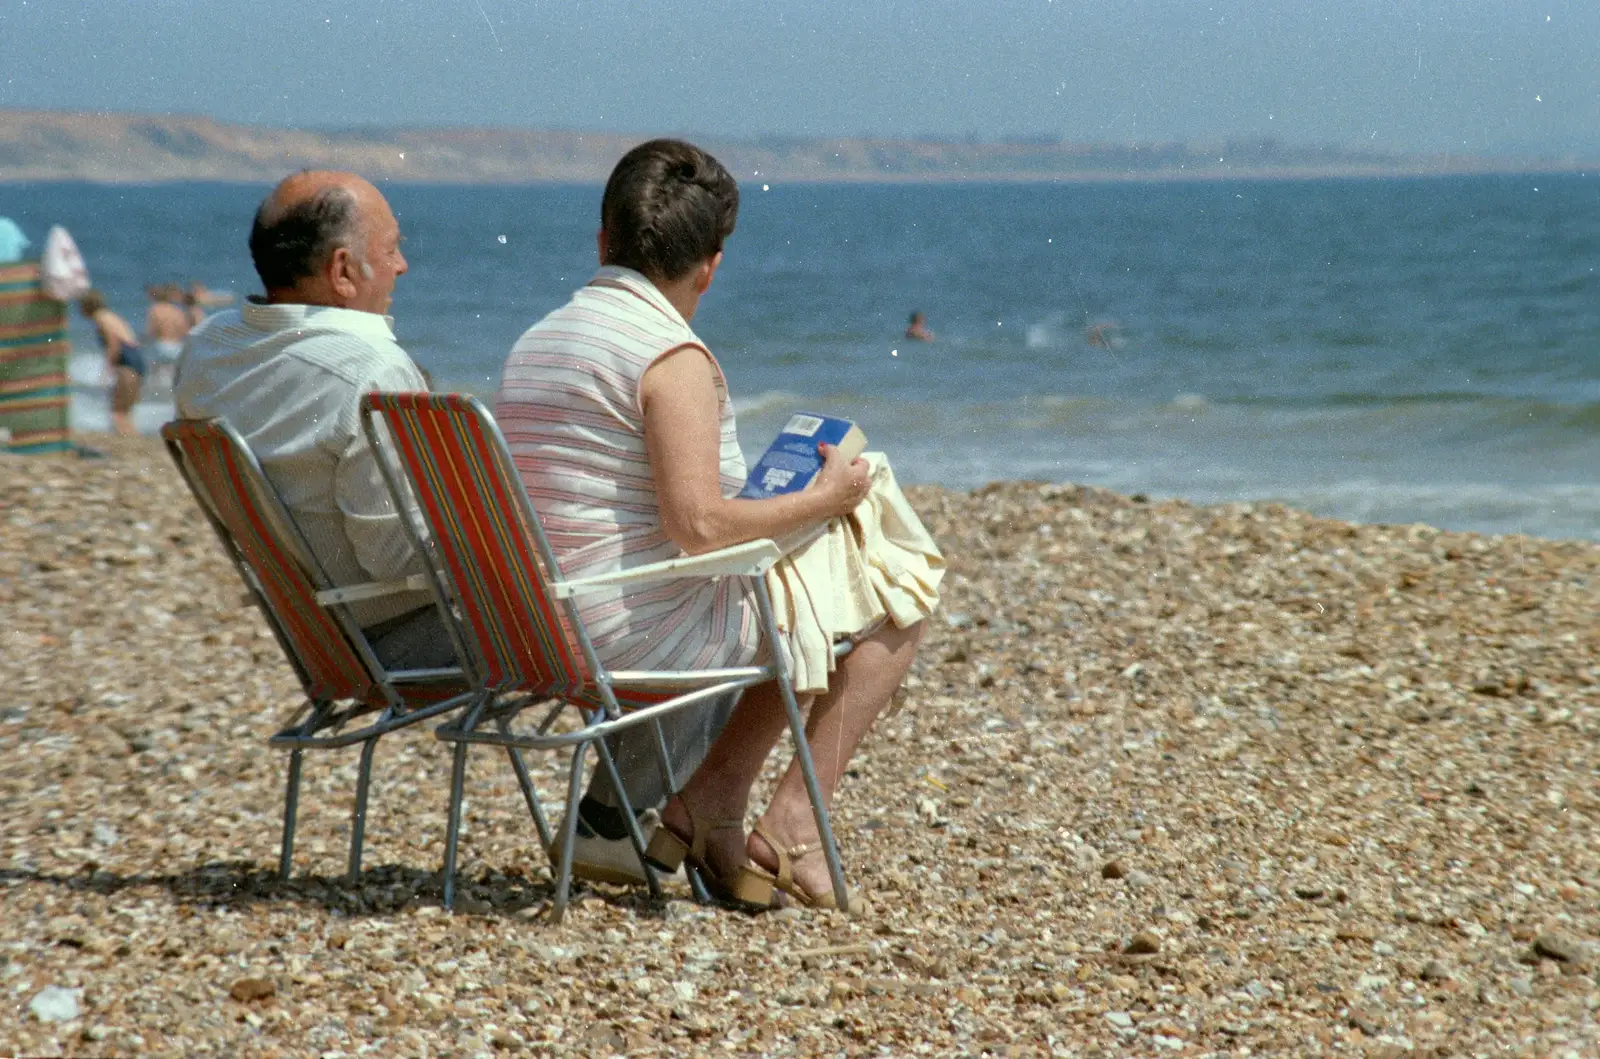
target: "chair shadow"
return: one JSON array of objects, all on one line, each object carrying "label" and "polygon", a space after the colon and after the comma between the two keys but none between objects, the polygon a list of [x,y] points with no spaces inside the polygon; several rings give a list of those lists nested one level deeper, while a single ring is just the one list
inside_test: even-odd
[{"label": "chair shadow", "polygon": [[[125,890],[154,886],[168,891],[180,904],[213,909],[241,910],[277,904],[305,905],[346,916],[381,916],[398,914],[414,908],[443,905],[439,873],[393,864],[366,868],[354,886],[342,875],[299,875],[283,881],[275,871],[250,861],[208,861],[180,873],[122,875],[97,869],[64,874],[0,868],[0,888],[33,883],[112,898]],[[554,898],[554,885],[548,879],[536,881],[518,873],[486,872],[474,879],[457,879],[456,914],[525,917],[549,908]],[[573,901],[593,897],[645,918],[664,918],[671,895],[653,898],[645,890],[583,885],[574,880]]]}]

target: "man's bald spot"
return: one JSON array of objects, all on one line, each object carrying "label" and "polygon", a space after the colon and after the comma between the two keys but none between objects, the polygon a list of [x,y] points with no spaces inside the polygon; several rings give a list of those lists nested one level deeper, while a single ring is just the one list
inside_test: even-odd
[{"label": "man's bald spot", "polygon": [[287,176],[275,187],[261,207],[261,220],[267,224],[273,224],[296,205],[325,203],[332,199],[344,199],[343,204],[355,209],[357,227],[364,235],[370,210],[378,202],[383,202],[381,193],[368,181],[354,173],[330,170],[304,170]]}]

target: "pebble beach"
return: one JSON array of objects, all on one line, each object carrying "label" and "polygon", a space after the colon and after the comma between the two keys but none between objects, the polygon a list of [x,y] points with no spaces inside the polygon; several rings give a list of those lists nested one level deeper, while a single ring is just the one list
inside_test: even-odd
[{"label": "pebble beach", "polygon": [[[483,749],[470,758],[457,915],[439,907],[449,759],[428,725],[384,739],[377,752],[363,879],[343,880],[358,751],[307,754],[293,879],[275,877],[287,756],[265,742],[301,703],[294,675],[157,440],[88,437],[107,458],[0,458],[0,1054],[99,1056],[814,1056],[1594,1056],[1600,1039],[1600,544],[1336,522],[1270,503],[1206,507],[1059,484],[1006,482],[963,493],[924,486],[907,491],[950,559],[944,601],[895,711],[867,737],[835,812],[848,877],[868,903],[862,915],[790,910],[755,917],[694,903],[680,879],[659,902],[640,889],[584,888],[561,926],[550,925],[548,866],[505,759]],[[558,804],[562,762],[530,755],[541,792]]]}]

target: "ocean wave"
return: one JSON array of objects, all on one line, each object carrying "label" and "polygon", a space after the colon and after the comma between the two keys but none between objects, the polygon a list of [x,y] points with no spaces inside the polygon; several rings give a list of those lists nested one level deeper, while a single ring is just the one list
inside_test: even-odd
[{"label": "ocean wave", "polygon": [[748,397],[734,397],[733,404],[736,416],[750,416],[773,410],[782,411],[791,410],[798,403],[803,403],[806,399],[789,391],[779,390],[770,390]]}]

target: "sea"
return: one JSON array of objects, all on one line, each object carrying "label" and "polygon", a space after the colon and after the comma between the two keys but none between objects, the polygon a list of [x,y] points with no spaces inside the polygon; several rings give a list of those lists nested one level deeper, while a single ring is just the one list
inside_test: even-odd
[{"label": "sea", "polygon": [[[1091,184],[791,185],[744,178],[738,228],[694,323],[728,375],[746,454],[753,460],[793,410],[814,411],[854,419],[905,481],[968,488],[998,479],[1073,482],[1200,502],[1275,500],[1341,519],[1600,540],[1600,174]],[[472,187],[389,185],[411,269],[397,284],[394,307],[398,338],[441,387],[492,396],[503,359],[519,334],[586,281],[594,269],[599,186]],[[0,208],[39,243],[52,223],[70,230],[112,307],[141,328],[147,283],[197,280],[241,298],[257,290],[245,241],[263,186],[211,183],[111,186],[77,183],[0,184]],[[75,316],[71,326],[74,428],[107,428],[107,383],[91,331]],[[151,386],[136,413],[140,429],[153,432],[173,414],[169,391]],[[934,341],[904,338],[910,312],[925,313]]]}]

